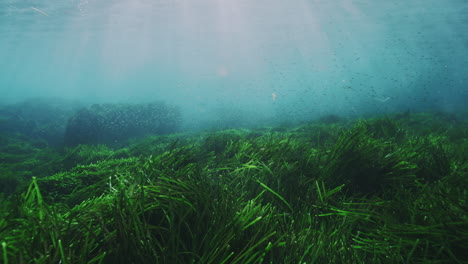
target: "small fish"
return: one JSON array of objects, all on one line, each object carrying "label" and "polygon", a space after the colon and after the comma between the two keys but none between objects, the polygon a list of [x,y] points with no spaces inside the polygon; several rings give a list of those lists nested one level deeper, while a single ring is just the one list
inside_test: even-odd
[{"label": "small fish", "polygon": [[382,99],[374,97],[374,99],[381,102],[385,102],[391,99],[391,97],[387,97]]},{"label": "small fish", "polygon": [[45,16],[50,16],[48,14],[43,11],[39,9],[34,7],[30,7],[31,9],[44,15]]},{"label": "small fish", "polygon": [[272,93],[271,96],[272,96],[272,100],[275,101],[276,101],[277,96],[276,93]]}]

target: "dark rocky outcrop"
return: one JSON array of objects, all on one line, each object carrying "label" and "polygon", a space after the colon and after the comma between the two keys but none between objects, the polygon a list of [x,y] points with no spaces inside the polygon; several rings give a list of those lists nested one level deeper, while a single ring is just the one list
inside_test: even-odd
[{"label": "dark rocky outcrop", "polygon": [[136,138],[151,134],[165,134],[177,131],[181,121],[181,115],[178,108],[164,104],[164,103],[157,102],[148,104],[96,104],[80,110],[68,120],[65,136],[65,145],[95,144],[120,145],[122,141],[132,138]]},{"label": "dark rocky outcrop", "polygon": [[9,105],[0,106],[0,134],[9,135],[13,135],[20,134],[26,136],[32,140],[40,140],[49,145],[56,146],[63,144],[63,137],[68,119],[79,109],[83,107],[83,104],[73,101],[55,98],[33,98],[24,101]]}]

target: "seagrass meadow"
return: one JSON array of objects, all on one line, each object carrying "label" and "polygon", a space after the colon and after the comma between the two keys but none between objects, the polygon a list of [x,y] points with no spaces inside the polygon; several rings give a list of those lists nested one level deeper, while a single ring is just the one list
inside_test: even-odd
[{"label": "seagrass meadow", "polygon": [[227,264],[278,263],[468,263],[468,153],[468,122],[466,116],[440,113],[406,113],[357,119],[324,118],[291,126],[260,127],[248,129],[231,129],[186,133],[174,133],[131,140],[120,146],[85,144],[74,146],[53,147],[19,134],[1,136],[0,213],[0,262],[5,264],[24,263],[223,263]]}]

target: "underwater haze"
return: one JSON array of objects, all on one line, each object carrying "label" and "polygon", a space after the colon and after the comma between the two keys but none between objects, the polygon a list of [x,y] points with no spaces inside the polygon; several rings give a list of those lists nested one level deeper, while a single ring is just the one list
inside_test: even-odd
[{"label": "underwater haze", "polygon": [[464,0],[391,0],[385,1],[353,0],[235,0],[111,0],[107,1],[87,0],[44,1],[34,0],[3,0],[0,4],[0,102],[9,103],[39,97],[62,98],[96,103],[165,101],[181,108],[185,119],[193,122],[230,116],[256,120],[297,121],[308,120],[329,114],[352,116],[403,111],[466,111],[468,72],[468,2]]}]

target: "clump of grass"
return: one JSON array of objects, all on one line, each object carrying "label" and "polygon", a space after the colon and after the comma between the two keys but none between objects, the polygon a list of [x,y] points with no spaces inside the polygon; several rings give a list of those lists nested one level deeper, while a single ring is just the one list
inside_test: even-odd
[{"label": "clump of grass", "polygon": [[[328,182],[337,181],[344,183],[351,192],[356,193],[369,194],[381,192],[383,188],[397,187],[401,185],[409,186],[416,182],[415,171],[418,166],[411,161],[414,154],[410,149],[403,149],[391,139],[395,139],[394,132],[382,132],[382,130],[375,131],[369,130],[369,123],[358,123],[350,130],[344,131],[331,150],[326,159],[323,174]],[[379,123],[379,130],[382,126]]]}]

